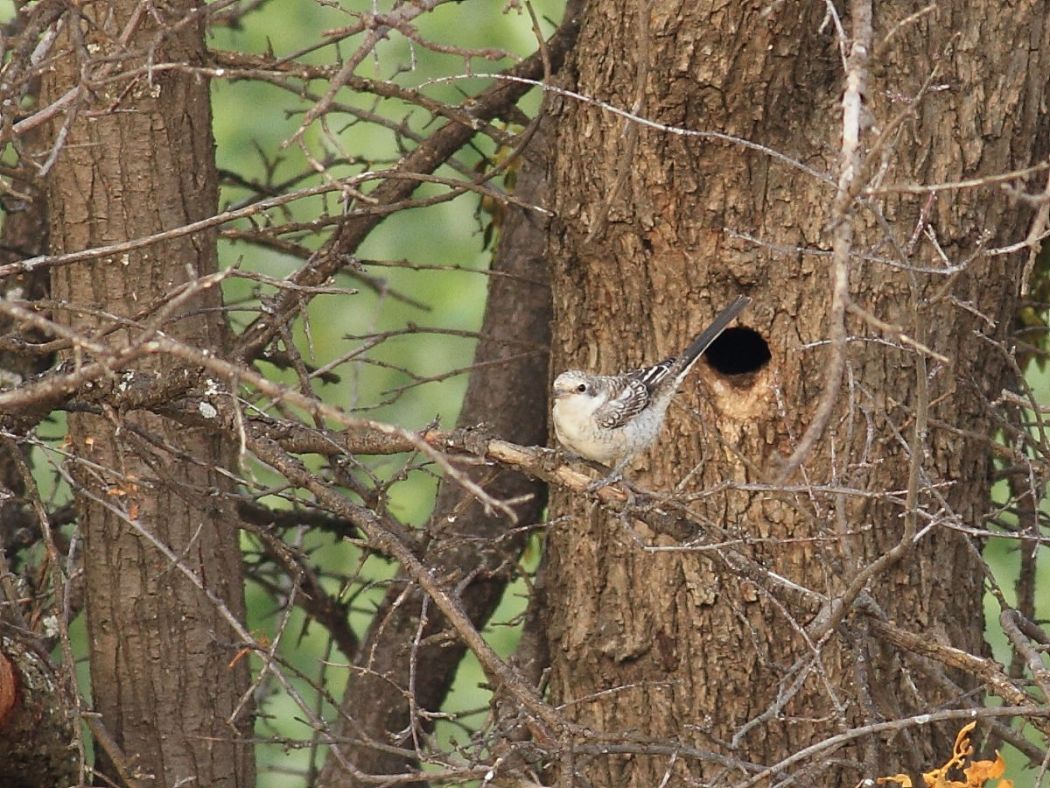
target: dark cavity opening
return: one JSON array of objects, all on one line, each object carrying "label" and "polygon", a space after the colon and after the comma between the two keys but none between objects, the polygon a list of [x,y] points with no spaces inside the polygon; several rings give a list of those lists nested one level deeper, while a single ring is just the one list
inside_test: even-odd
[{"label": "dark cavity opening", "polygon": [[709,347],[704,356],[710,366],[723,375],[735,375],[754,372],[766,365],[772,357],[768,344],[757,331],[744,327],[733,327],[728,329]]}]

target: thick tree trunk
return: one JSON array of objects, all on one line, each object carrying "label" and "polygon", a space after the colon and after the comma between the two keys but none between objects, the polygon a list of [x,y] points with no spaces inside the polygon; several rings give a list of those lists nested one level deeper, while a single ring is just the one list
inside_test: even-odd
[{"label": "thick tree trunk", "polygon": [[[251,704],[241,703],[249,685],[247,659],[235,659],[241,645],[215,604],[184,575],[187,569],[239,619],[245,614],[237,526],[223,516],[222,494],[232,488],[226,469],[233,467],[233,451],[224,439],[111,405],[122,392],[118,384],[93,400],[91,390],[76,395],[89,411],[69,414],[70,461],[83,537],[93,708],[127,757],[126,767],[147,785],[254,785]],[[68,15],[46,91],[50,101],[89,78],[50,181],[51,236],[54,253],[81,250],[169,230],[214,214],[218,205],[208,83],[182,70],[150,71],[145,64],[203,62],[203,22],[196,2],[144,6],[135,0],[109,2],[79,4]],[[56,268],[52,280],[56,317],[81,334],[119,347],[142,332],[156,310],[179,285],[216,271],[215,235],[207,233],[162,243],[134,252]],[[226,337],[219,294],[215,287],[185,301],[154,327],[195,347],[221,351]],[[178,379],[174,359],[154,358],[137,366],[167,386]],[[75,348],[67,357],[74,365],[88,360]],[[177,558],[179,568],[156,547],[158,541]],[[138,76],[112,79],[136,68]]]},{"label": "thick tree trunk", "polygon": [[[750,764],[770,764],[848,727],[959,703],[942,679],[909,669],[911,658],[868,638],[860,615],[850,615],[821,643],[802,636],[821,632],[818,611],[914,527],[919,535],[910,551],[873,574],[865,588],[887,617],[927,637],[978,654],[982,649],[982,574],[975,545],[952,526],[980,524],[988,505],[988,436],[995,431],[988,403],[1003,387],[1009,366],[1000,346],[1015,306],[1024,255],[988,256],[982,250],[1023,238],[1030,215],[993,188],[924,193],[893,191],[850,201],[840,219],[854,228],[848,299],[939,354],[923,356],[856,310],[846,318],[845,378],[827,428],[788,488],[755,489],[777,478],[780,458],[794,451],[828,383],[834,205],[842,155],[843,54],[825,5],[632,2],[590,3],[573,61],[576,91],[667,125],[740,136],[827,175],[825,180],[757,148],[632,125],[598,107],[564,98],[553,148],[552,201],[560,226],[551,243],[555,313],[553,368],[581,367],[607,372],[658,360],[678,349],[738,292],[755,298],[742,320],[768,343],[773,358],[758,371],[729,376],[702,362],[685,383],[659,443],[637,463],[631,479],[653,490],[703,493],[685,501],[708,549],[605,515],[583,496],[554,495],[549,545],[551,696],[577,721],[643,755],[601,755],[562,760],[596,786],[653,786],[688,775],[716,784],[738,784],[744,775],[701,754],[645,747],[670,740]],[[1045,90],[1048,71],[1047,3],[1027,3],[1006,13],[991,4],[948,2],[904,22],[921,4],[876,4],[867,99],[873,122],[862,130],[861,158],[886,134],[856,179],[864,187],[956,181],[1028,166],[1045,153]],[[871,739],[791,768],[807,785],[856,785],[859,779],[927,765],[951,749],[929,728],[914,728],[892,741]],[[813,593],[790,592],[774,576],[735,572],[745,557]],[[746,361],[751,351],[740,334],[723,344],[720,363]],[[847,36],[857,21],[841,10]]]}]

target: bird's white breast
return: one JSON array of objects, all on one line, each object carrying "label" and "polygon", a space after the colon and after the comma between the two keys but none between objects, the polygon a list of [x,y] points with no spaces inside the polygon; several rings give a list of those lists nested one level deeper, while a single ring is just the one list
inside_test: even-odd
[{"label": "bird's white breast", "polygon": [[624,437],[619,430],[602,430],[595,427],[594,412],[605,402],[605,398],[582,395],[569,395],[555,400],[552,413],[556,436],[561,444],[579,456],[608,465],[613,465],[623,456],[625,449]]}]

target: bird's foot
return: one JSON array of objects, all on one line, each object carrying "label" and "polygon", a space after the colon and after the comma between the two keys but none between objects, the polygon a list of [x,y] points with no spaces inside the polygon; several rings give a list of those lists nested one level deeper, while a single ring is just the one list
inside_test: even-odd
[{"label": "bird's foot", "polygon": [[592,493],[597,491],[606,486],[612,485],[622,480],[623,476],[622,471],[614,471],[606,476],[591,482],[587,486],[587,491]]}]

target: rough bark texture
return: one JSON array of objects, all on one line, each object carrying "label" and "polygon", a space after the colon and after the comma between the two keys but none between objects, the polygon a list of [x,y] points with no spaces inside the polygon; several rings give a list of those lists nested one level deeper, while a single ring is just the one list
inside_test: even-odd
[{"label": "rough bark texture", "polygon": [[[548,269],[543,256],[545,225],[540,214],[507,207],[493,263],[488,299],[474,362],[481,366],[472,373],[458,422],[460,427],[479,427],[484,432],[530,446],[546,441],[546,381],[551,313]],[[364,774],[398,774],[419,767],[412,741],[430,728],[423,719],[413,717],[408,694],[418,709],[438,711],[450,687],[466,649],[458,638],[440,636],[449,626],[418,591],[405,596],[403,583],[393,585],[379,609],[351,673],[343,700],[340,735],[354,740],[347,759]],[[517,529],[498,513],[486,514],[482,506],[457,483],[442,481],[430,524],[431,533],[423,560],[450,588],[470,579],[458,596],[476,626],[483,626],[498,605],[528,537],[528,525],[539,521],[546,503],[545,486],[518,473],[481,466],[468,474],[497,499],[529,498],[514,508],[520,519]],[[529,204],[544,204],[543,168],[532,166],[518,182],[514,195]],[[330,758],[320,785],[359,784]],[[543,151],[539,140],[533,140],[526,151]],[[401,753],[391,751],[390,744],[405,748]],[[420,616],[425,612],[425,624],[420,631]],[[531,352],[520,344],[521,340],[531,344]]]},{"label": "rough bark texture", "polygon": [[[563,98],[558,114],[551,189],[558,225],[550,245],[555,309],[554,370],[580,366],[608,373],[674,353],[737,292],[755,298],[743,321],[767,340],[773,360],[757,373],[726,378],[702,362],[687,380],[658,445],[636,463],[633,480],[666,492],[689,474],[683,490],[708,492],[691,503],[694,520],[711,525],[710,540],[740,539],[720,553],[646,551],[644,545],[672,546],[671,538],[602,514],[583,496],[554,495],[549,542],[551,698],[581,723],[613,737],[683,742],[752,763],[770,764],[849,725],[930,710],[955,698],[893,651],[869,640],[855,617],[833,632],[798,694],[731,744],[735,733],[765,712],[798,678],[797,662],[813,652],[799,633],[814,618],[774,584],[757,585],[726,570],[716,556],[734,549],[829,599],[901,537],[912,452],[920,463],[915,508],[933,514],[914,551],[872,579],[867,589],[891,619],[930,638],[979,654],[982,648],[981,574],[973,544],[947,526],[979,524],[988,504],[988,436],[995,430],[987,404],[1004,385],[1007,367],[1000,347],[1015,305],[1023,255],[988,257],[978,250],[1024,237],[1029,214],[994,189],[880,196],[850,210],[857,253],[892,261],[850,259],[852,301],[952,360],[948,366],[928,359],[928,397],[920,391],[916,353],[850,315],[846,376],[828,430],[793,481],[812,485],[802,493],[732,490],[734,483],[769,482],[814,415],[829,358],[830,257],[799,250],[828,250],[841,144],[843,69],[833,24],[820,28],[826,5],[616,2],[589,3],[572,63],[573,89],[663,123],[730,134],[770,147],[831,176],[829,184],[740,144],[680,136],[631,125],[594,106]],[[891,31],[922,3],[876,4],[869,107],[876,124],[861,137],[866,151],[936,71],[931,89],[890,133],[874,158],[875,185],[956,181],[1030,165],[1046,152],[1045,88],[1049,69],[1045,2],[1023,3],[1005,13],[991,4],[947,2]],[[930,764],[951,748],[931,727],[886,742],[871,739],[817,763],[802,784],[853,786],[859,779]],[[604,755],[567,761],[594,786],[650,786],[701,776],[711,784],[735,784],[742,776],[692,756]],[[924,211],[955,273],[909,272],[893,261],[942,271],[947,266],[926,236],[910,244]],[[929,401],[930,432],[914,438],[915,415]],[[855,495],[831,495],[822,485],[856,489]],[[733,238],[730,231],[750,234],[768,245]]]},{"label": "rough bark texture", "polygon": [[[220,436],[178,427],[157,417],[109,408],[104,390],[95,413],[70,413],[70,471],[75,481],[84,553],[93,706],[129,761],[126,766],[147,785],[254,785],[250,705],[238,707],[248,686],[247,660],[233,661],[241,645],[215,605],[141,533],[146,531],[169,548],[237,618],[245,615],[237,525],[221,517],[219,501],[232,482],[219,471],[233,466],[231,449]],[[79,110],[49,183],[52,252],[63,253],[158,233],[214,214],[218,206],[208,83],[179,71],[142,72],[137,78],[105,82],[101,79],[150,62],[203,62],[203,26],[194,1],[146,7],[134,0],[78,4],[81,19],[70,12],[45,94],[52,99],[87,76],[100,80]],[[52,277],[52,296],[69,307],[56,310],[56,317],[82,333],[120,346],[143,328],[120,323],[121,318],[147,319],[167,295],[181,284],[216,271],[215,237],[202,234],[128,254],[57,268]],[[222,350],[226,336],[215,289],[188,300],[156,327],[195,347]],[[176,361],[157,357],[139,366],[167,380],[174,374]],[[107,336],[97,332],[115,320],[123,327]],[[91,401],[91,392],[79,392],[78,400]],[[74,364],[84,357],[78,352],[67,355]]]}]

